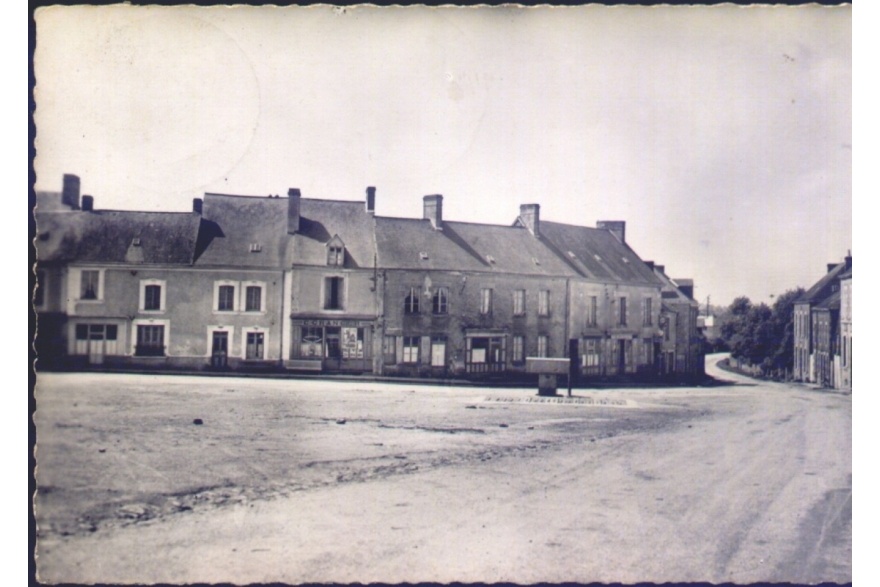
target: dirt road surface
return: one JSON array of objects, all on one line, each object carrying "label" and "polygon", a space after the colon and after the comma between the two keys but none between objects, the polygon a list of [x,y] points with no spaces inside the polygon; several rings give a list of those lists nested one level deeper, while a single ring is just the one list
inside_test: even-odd
[{"label": "dirt road surface", "polygon": [[758,382],[717,370],[709,357],[707,369],[726,385],[656,389],[576,390],[572,401],[539,402],[531,390],[438,387],[376,383],[86,374],[44,374],[38,379],[36,421],[38,437],[38,573],[43,582],[107,583],[268,582],[641,582],[848,582],[852,580],[851,396],[795,385]]}]

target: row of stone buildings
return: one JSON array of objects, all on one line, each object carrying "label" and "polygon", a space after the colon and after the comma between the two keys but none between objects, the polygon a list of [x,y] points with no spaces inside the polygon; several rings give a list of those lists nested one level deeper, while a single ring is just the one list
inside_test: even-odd
[{"label": "row of stone buildings", "polygon": [[37,192],[37,287],[34,299],[38,317],[38,368],[99,366],[168,369],[264,369],[442,377],[512,377],[525,371],[525,357],[576,357],[581,375],[589,380],[621,376],[699,376],[704,368],[692,281],[668,278],[663,266],[642,260],[627,244],[624,221],[600,222],[593,228],[541,220],[539,204],[525,204],[507,227],[445,220],[442,195],[425,196],[423,219],[376,216],[376,188],[367,188],[365,201],[339,201],[303,198],[298,189],[290,189],[287,197],[204,194],[187,213],[98,210],[91,196],[80,196],[78,177],[65,174],[62,192]]},{"label": "row of stone buildings", "polygon": [[819,384],[826,387],[847,390],[852,390],[852,256],[848,253],[843,262],[827,264],[825,275],[801,296],[794,305],[794,378],[801,381]]}]

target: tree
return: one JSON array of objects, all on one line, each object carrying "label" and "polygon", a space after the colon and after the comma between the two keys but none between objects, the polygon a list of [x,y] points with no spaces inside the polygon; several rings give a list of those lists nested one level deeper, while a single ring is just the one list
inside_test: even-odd
[{"label": "tree", "polygon": [[731,304],[727,313],[727,319],[721,329],[722,337],[730,348],[733,357],[753,365],[759,365],[765,370],[791,370],[793,363],[793,321],[794,303],[804,293],[802,287],[787,291],[777,298],[772,308],[763,303],[755,305],[745,296],[738,297]]}]

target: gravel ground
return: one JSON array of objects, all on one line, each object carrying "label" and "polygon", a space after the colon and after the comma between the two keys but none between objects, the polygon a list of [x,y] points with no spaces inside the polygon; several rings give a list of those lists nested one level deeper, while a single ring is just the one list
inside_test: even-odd
[{"label": "gravel ground", "polygon": [[576,390],[573,400],[541,404],[530,390],[437,387],[375,383],[95,374],[44,374],[37,381],[38,573],[44,582],[231,582],[576,581],[851,582],[851,397],[802,387],[752,381],[724,372],[728,384],[706,388]]}]

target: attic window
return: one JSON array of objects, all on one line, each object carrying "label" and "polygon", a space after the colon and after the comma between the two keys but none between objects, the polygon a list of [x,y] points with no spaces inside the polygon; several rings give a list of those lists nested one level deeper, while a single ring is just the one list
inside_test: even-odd
[{"label": "attic window", "polygon": [[428,253],[426,252],[420,252],[419,254],[421,259],[424,260],[428,260],[429,258]]},{"label": "attic window", "polygon": [[575,260],[576,256],[572,251],[567,251],[568,256]]},{"label": "attic window", "polygon": [[328,245],[328,259],[327,264],[333,266],[340,266],[344,265],[344,246],[340,244]]},{"label": "attic window", "polygon": [[137,237],[136,237],[132,239],[131,244],[133,246],[137,247],[141,246],[141,239]]},{"label": "attic window", "polygon": [[623,257],[622,258],[623,263],[628,264],[629,262],[629,260],[627,258]]},{"label": "attic window", "polygon": [[538,257],[533,257],[532,259],[535,265],[540,265],[540,261],[536,258]]},{"label": "attic window", "polygon": [[598,254],[594,254],[594,258],[598,261],[600,261],[602,260],[600,256]]},{"label": "attic window", "polygon": [[495,264],[495,258],[491,255],[486,255],[486,258],[490,264]]},{"label": "attic window", "polygon": [[258,243],[251,243],[250,246],[250,252],[255,253],[261,252],[262,250],[262,245]]}]

